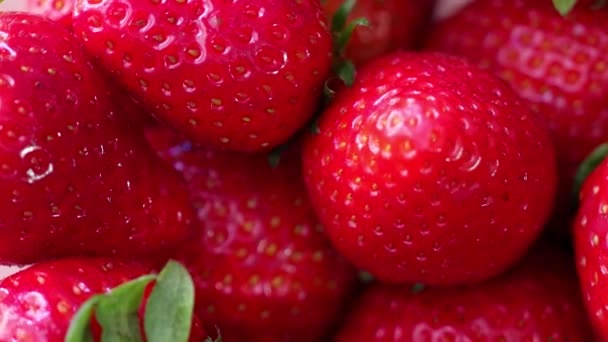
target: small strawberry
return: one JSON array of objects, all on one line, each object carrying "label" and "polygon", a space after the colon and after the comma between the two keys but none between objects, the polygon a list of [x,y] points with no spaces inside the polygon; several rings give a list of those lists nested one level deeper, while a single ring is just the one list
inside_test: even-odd
[{"label": "small strawberry", "polygon": [[560,184],[558,188],[558,208],[559,222],[568,219],[573,213],[573,203],[571,195],[572,180],[578,166],[589,152],[608,136],[608,99],[605,95],[608,91],[608,45],[602,42],[608,40],[608,11],[595,11],[589,8],[592,1],[584,1],[565,17],[561,16],[549,0],[534,1],[524,0],[488,0],[474,2],[458,14],[440,24],[432,34],[428,48],[458,55],[494,72],[511,85],[520,96],[528,101],[532,108],[541,118],[552,134],[557,149]]},{"label": "small strawberry", "polygon": [[515,269],[497,278],[474,286],[442,289],[411,289],[403,286],[373,285],[361,299],[338,334],[335,342],[426,341],[593,341],[591,331],[587,321],[577,285],[574,266],[568,257],[550,248],[545,248],[526,258],[524,262]]},{"label": "small strawberry", "polygon": [[[349,15],[349,21],[358,18],[367,18],[368,24],[356,28],[346,49],[346,57],[356,64],[362,64],[378,56],[400,49],[415,49],[421,41],[425,28],[430,22],[436,0],[354,0],[355,4]],[[332,17],[345,14],[338,13],[346,0],[328,0],[323,3],[324,9],[328,17]]]},{"label": "small strawberry", "polygon": [[56,21],[68,28],[72,28],[72,16],[76,0],[25,0],[26,3],[24,8],[27,12],[42,16],[51,20]]},{"label": "small strawberry", "polygon": [[2,13],[0,17],[0,106],[0,192],[0,263],[29,263],[56,257],[80,255],[114,255],[126,257],[145,255],[160,256],[169,252],[190,234],[192,211],[184,184],[174,170],[158,164],[158,159],[147,146],[143,137],[126,119],[131,111],[140,110],[133,106],[127,107],[122,95],[107,81],[107,77],[94,69],[83,48],[66,29],[55,23],[30,14]]},{"label": "small strawberry", "polygon": [[421,282],[433,285],[447,285],[476,282],[500,273],[521,257],[537,237],[552,207],[555,184],[554,152],[548,136],[525,106],[504,82],[458,58],[439,54],[398,52],[369,63],[360,70],[354,86],[341,92],[319,120],[319,134],[309,135],[304,147],[304,174],[313,205],[333,244],[357,266],[388,282]]},{"label": "small strawberry", "polygon": [[193,199],[204,233],[202,239],[192,242],[181,257],[193,275],[197,290],[197,312],[210,331],[217,324],[225,341],[318,341],[336,319],[341,305],[354,283],[354,274],[351,268],[333,249],[322,232],[308,201],[301,179],[299,165],[289,150],[284,154],[277,169],[270,167],[266,159],[259,156],[245,156],[193,149],[192,145],[171,137],[169,131],[148,131],[150,140],[183,173],[191,188]]},{"label": "small strawberry", "polygon": [[599,335],[608,341],[608,271],[606,264],[608,257],[608,246],[606,238],[608,234],[608,159],[604,159],[608,151],[608,145],[601,145],[582,166],[582,176],[589,175],[582,184],[580,195],[578,212],[574,224],[573,233],[579,277],[589,315],[595,328]]},{"label": "small strawberry", "polygon": [[75,31],[92,54],[97,57],[107,69],[115,72],[122,83],[128,87],[154,115],[176,127],[194,141],[216,148],[244,151],[268,150],[284,142],[307,122],[316,109],[323,85],[331,66],[332,41],[318,0],[263,0],[254,2],[242,1],[199,0],[166,2],[143,0],[85,0],[77,3],[74,20]]},{"label": "small strawberry", "polygon": [[[85,337],[107,340],[121,336],[121,341],[134,341],[145,335],[148,341],[162,341],[162,336],[173,336],[172,342],[186,341],[191,330],[191,341],[200,341],[205,337],[201,327],[190,324],[194,303],[194,287],[187,271],[177,263],[171,262],[157,277],[151,265],[103,258],[75,258],[39,263],[0,281],[0,341],[32,341],[61,342],[90,341]],[[180,317],[171,316],[179,311]]]}]

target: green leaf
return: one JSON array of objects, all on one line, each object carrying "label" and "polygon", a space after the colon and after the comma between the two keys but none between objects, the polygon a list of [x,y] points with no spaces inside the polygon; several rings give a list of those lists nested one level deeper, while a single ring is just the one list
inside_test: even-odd
[{"label": "green leaf", "polygon": [[554,6],[562,16],[566,15],[573,9],[577,2],[577,0],[553,0],[553,4]]},{"label": "green leaf", "polygon": [[101,338],[103,342],[137,342],[142,340],[138,311],[142,303],[144,292],[149,283],[155,279],[155,275],[145,275],[116,287],[112,291],[101,298],[95,311],[95,316],[102,329],[102,334]]},{"label": "green leaf", "polygon": [[335,71],[338,76],[347,87],[351,87],[353,84],[355,79],[356,69],[353,63],[349,60],[345,60],[337,66]]},{"label": "green leaf", "polygon": [[92,342],[94,341],[91,330],[91,319],[94,309],[102,297],[102,295],[95,295],[82,304],[72,319],[64,340],[66,342]]},{"label": "green leaf", "polygon": [[331,31],[335,33],[340,32],[344,29],[346,25],[347,19],[355,5],[357,0],[345,0],[339,8],[334,15],[332,19],[332,24]]},{"label": "green leaf", "polygon": [[179,263],[175,261],[169,261],[159,275],[156,283],[147,303],[144,321],[144,328],[148,342],[187,342],[189,338],[191,328],[194,305],[194,286],[192,278],[186,269]]},{"label": "green leaf", "polygon": [[337,49],[339,55],[342,55],[351,38],[354,31],[358,26],[369,26],[369,21],[365,18],[357,18],[351,22],[340,32],[336,34],[335,48]]},{"label": "green leaf", "polygon": [[375,277],[370,273],[368,271],[360,270],[358,274],[359,278],[359,280],[365,284],[372,283],[375,279]]},{"label": "green leaf", "polygon": [[416,283],[412,285],[411,292],[412,294],[416,294],[420,293],[425,290],[425,285],[421,283]]},{"label": "green leaf", "polygon": [[579,192],[582,185],[588,176],[601,164],[608,154],[608,142],[600,145],[592,151],[579,167],[575,176],[574,183],[573,191],[573,195],[576,201],[578,201]]}]

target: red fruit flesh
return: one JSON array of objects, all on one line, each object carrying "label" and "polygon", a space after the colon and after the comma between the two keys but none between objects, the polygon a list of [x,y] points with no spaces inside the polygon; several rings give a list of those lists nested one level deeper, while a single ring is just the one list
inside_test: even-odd
[{"label": "red fruit flesh", "polygon": [[75,30],[90,52],[97,57],[107,69],[115,71],[122,83],[128,87],[155,116],[176,127],[192,140],[215,148],[248,151],[268,150],[285,141],[306,123],[316,110],[323,83],[330,69],[331,39],[318,0],[288,1],[262,0],[254,3],[242,1],[199,0],[167,3],[142,0],[118,1],[114,0],[86,1],[77,3],[74,21]]},{"label": "red fruit flesh", "polygon": [[109,292],[113,288],[125,282],[153,271],[151,267],[144,264],[107,259],[68,259],[38,264],[26,269],[3,280],[0,284],[0,341],[30,341],[63,342],[64,338],[73,316],[79,308],[87,299],[96,294]]},{"label": "red fruit flesh", "polygon": [[608,100],[605,95],[608,91],[608,45],[604,43],[608,38],[608,12],[592,10],[582,4],[564,18],[553,7],[551,1],[539,1],[517,0],[512,1],[488,0],[474,2],[457,15],[440,24],[433,33],[428,48],[462,56],[494,72],[510,84],[519,95],[528,101],[534,111],[538,113],[552,134],[557,150],[560,177],[559,196],[559,220],[565,221],[573,212],[571,194],[573,176],[578,166],[592,149],[608,137]]},{"label": "red fruit flesh", "polygon": [[0,252],[0,263],[25,263],[71,255],[116,255],[126,257],[148,255],[159,256],[170,251],[190,233],[192,214],[187,192],[177,174],[172,170],[158,164],[156,156],[150,151],[143,138],[124,118],[133,107],[126,107],[124,102],[115,100],[124,96],[116,94],[104,75],[95,71],[84,51],[68,31],[56,24],[36,16],[23,14],[0,14],[1,43],[0,54],[0,176]]},{"label": "red fruit flesh", "polygon": [[214,331],[214,326],[219,327],[224,341],[318,341],[335,319],[342,303],[354,282],[354,272],[333,249],[322,232],[308,201],[299,173],[299,165],[288,152],[276,169],[271,168],[264,157],[235,155],[205,150],[193,150],[191,144],[170,144],[161,130],[149,134],[153,145],[160,146],[178,169],[182,171],[189,184],[204,234],[201,240],[193,241],[180,256],[194,277],[197,290],[197,311],[209,332]]},{"label": "red fruit flesh", "polygon": [[604,340],[608,340],[608,314],[607,310],[608,304],[608,272],[606,268],[606,263],[608,259],[608,246],[606,242],[608,231],[608,159],[604,161],[587,179],[581,188],[578,213],[574,225],[574,237],[578,272],[588,313],[597,332]]},{"label": "red fruit flesh", "polygon": [[[346,58],[359,65],[369,61],[374,58],[399,49],[412,49],[417,48],[423,37],[425,30],[430,22],[436,0],[358,0],[349,16],[349,20],[364,18],[368,20],[368,25],[356,28],[346,48]],[[344,0],[329,0],[322,3],[329,18],[333,18],[336,12],[344,2]]]},{"label": "red fruit flesh", "polygon": [[363,297],[336,338],[336,342],[425,341],[592,341],[591,330],[587,321],[575,277],[574,267],[567,256],[554,252],[548,255],[534,256],[525,260],[524,264],[499,278],[471,287],[458,287],[446,289],[425,289],[419,293],[413,293],[409,287],[400,286],[374,285]]},{"label": "red fruit flesh", "polygon": [[421,282],[433,285],[450,285],[475,282],[499,274],[521,257],[537,237],[552,207],[556,179],[553,150],[549,138],[529,110],[503,82],[458,58],[438,54],[396,53],[370,63],[361,69],[353,87],[341,92],[319,120],[319,134],[309,136],[304,147],[304,176],[316,211],[334,245],[357,266],[370,272],[384,282]]}]

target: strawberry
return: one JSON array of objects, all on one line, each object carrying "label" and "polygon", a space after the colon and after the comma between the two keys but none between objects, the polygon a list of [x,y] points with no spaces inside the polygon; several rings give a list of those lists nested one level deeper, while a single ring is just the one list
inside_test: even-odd
[{"label": "strawberry", "polygon": [[552,206],[556,180],[553,149],[548,135],[508,86],[493,76],[459,58],[440,54],[399,52],[375,60],[362,68],[353,87],[342,91],[319,119],[318,134],[309,135],[304,143],[303,160],[304,175],[314,208],[335,246],[357,266],[368,271],[384,282],[421,282],[433,285],[450,285],[476,282],[500,273],[522,256],[539,234]]},{"label": "strawberry", "polygon": [[[85,341],[80,336],[87,334],[99,341],[101,336],[108,338],[116,333],[130,333],[132,328],[136,334],[143,333],[148,335],[149,329],[144,333],[137,321],[151,320],[150,311],[158,310],[158,304],[163,304],[166,315],[175,309],[175,302],[159,302],[158,295],[170,295],[179,300],[179,304],[186,303],[185,315],[179,318],[189,322],[177,322],[170,316],[160,321],[157,332],[185,328],[191,332],[192,341],[200,341],[205,337],[201,326],[192,325],[193,329],[189,330],[193,304],[193,291],[180,286],[191,281],[186,275],[170,271],[170,277],[162,277],[164,271],[157,277],[153,276],[154,270],[149,264],[102,258],[73,258],[40,263],[19,272],[5,279],[0,282],[0,317],[2,317],[0,335],[1,341]],[[123,314],[136,315],[136,324],[130,325],[131,322],[121,321],[119,325],[108,324],[124,318]],[[169,283],[180,288],[181,292],[177,294],[164,288]],[[87,309],[87,304],[91,304],[91,310]],[[179,333],[187,338],[188,334]],[[95,317],[92,321],[91,314]]]},{"label": "strawberry", "polygon": [[269,166],[265,158],[258,156],[244,156],[201,149],[193,149],[192,145],[171,137],[171,132],[160,130],[148,131],[150,141],[183,173],[189,184],[204,234],[202,238],[191,242],[180,256],[192,274],[196,285],[197,312],[210,332],[217,324],[225,341],[316,341],[322,337],[336,317],[341,304],[348,295],[355,279],[351,268],[332,248],[323,233],[310,206],[299,172],[300,168],[291,151],[287,151],[276,169]]},{"label": "strawberry", "polygon": [[473,286],[442,289],[430,288],[409,288],[404,286],[374,285],[365,293],[356,307],[350,314],[335,340],[339,342],[406,341],[592,341],[591,330],[585,316],[583,304],[578,291],[574,266],[569,257],[550,248],[537,250],[515,269],[495,279]]},{"label": "strawberry", "polygon": [[207,1],[202,0],[167,2],[140,0],[101,0],[77,2],[73,27],[88,49],[107,69],[115,72],[122,83],[130,89],[155,116],[177,128],[194,141],[214,148],[244,151],[268,150],[284,142],[307,122],[316,109],[323,85],[331,66],[332,41],[318,0],[261,0],[254,3],[215,0]]},{"label": "strawberry", "polygon": [[124,119],[133,108],[124,106],[125,102],[114,100],[123,98],[107,81],[107,77],[94,69],[83,48],[66,29],[55,23],[30,14],[0,13],[0,90],[0,188],[4,189],[0,195],[0,224],[0,263],[29,263],[56,257],[80,255],[113,255],[127,257],[170,254],[173,248],[190,234],[193,215],[185,185],[174,171],[158,163],[158,159],[148,147],[143,136]]},{"label": "strawberry", "polygon": [[[378,56],[400,49],[412,49],[418,47],[422,33],[430,22],[436,0],[356,0],[349,17],[349,21],[358,18],[366,18],[369,25],[362,25],[356,28],[346,49],[345,57],[356,64],[360,65]],[[329,18],[340,15],[339,11],[345,0],[328,0],[323,3],[324,9]]]},{"label": "strawberry", "polygon": [[608,246],[606,242],[608,231],[608,159],[603,159],[608,152],[608,145],[604,145],[597,149],[582,166],[588,170],[583,170],[588,177],[583,182],[580,192],[578,212],[574,224],[573,234],[579,278],[581,285],[588,313],[597,332],[604,340],[608,340],[608,313],[606,309],[608,305],[608,272],[606,268],[606,261],[608,257]]},{"label": "strawberry", "polygon": [[592,149],[604,140],[608,133],[608,115],[606,109],[608,102],[605,95],[608,91],[608,45],[603,43],[608,37],[608,26],[604,25],[608,17],[608,12],[591,10],[588,6],[592,1],[584,1],[565,18],[553,8],[551,1],[539,1],[517,0],[511,1],[489,0],[474,2],[457,15],[440,24],[432,34],[428,48],[461,56],[494,72],[511,85],[518,94],[527,101],[549,129],[557,148],[559,181],[558,194],[559,220],[563,221],[571,216],[574,210],[571,194],[572,180],[578,166]]},{"label": "strawberry", "polygon": [[72,14],[76,0],[26,0],[25,10],[31,13],[39,15],[54,21],[56,21],[68,28],[72,28]]}]

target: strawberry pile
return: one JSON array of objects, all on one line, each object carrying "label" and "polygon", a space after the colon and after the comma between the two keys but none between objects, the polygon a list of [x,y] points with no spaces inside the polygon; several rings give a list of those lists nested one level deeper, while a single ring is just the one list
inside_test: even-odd
[{"label": "strawberry pile", "polygon": [[608,25],[608,8],[594,0],[476,0],[450,17],[432,19],[435,0],[26,0],[20,12],[0,11],[0,264],[21,268],[0,280],[0,341],[295,342],[338,341],[608,341]]}]

